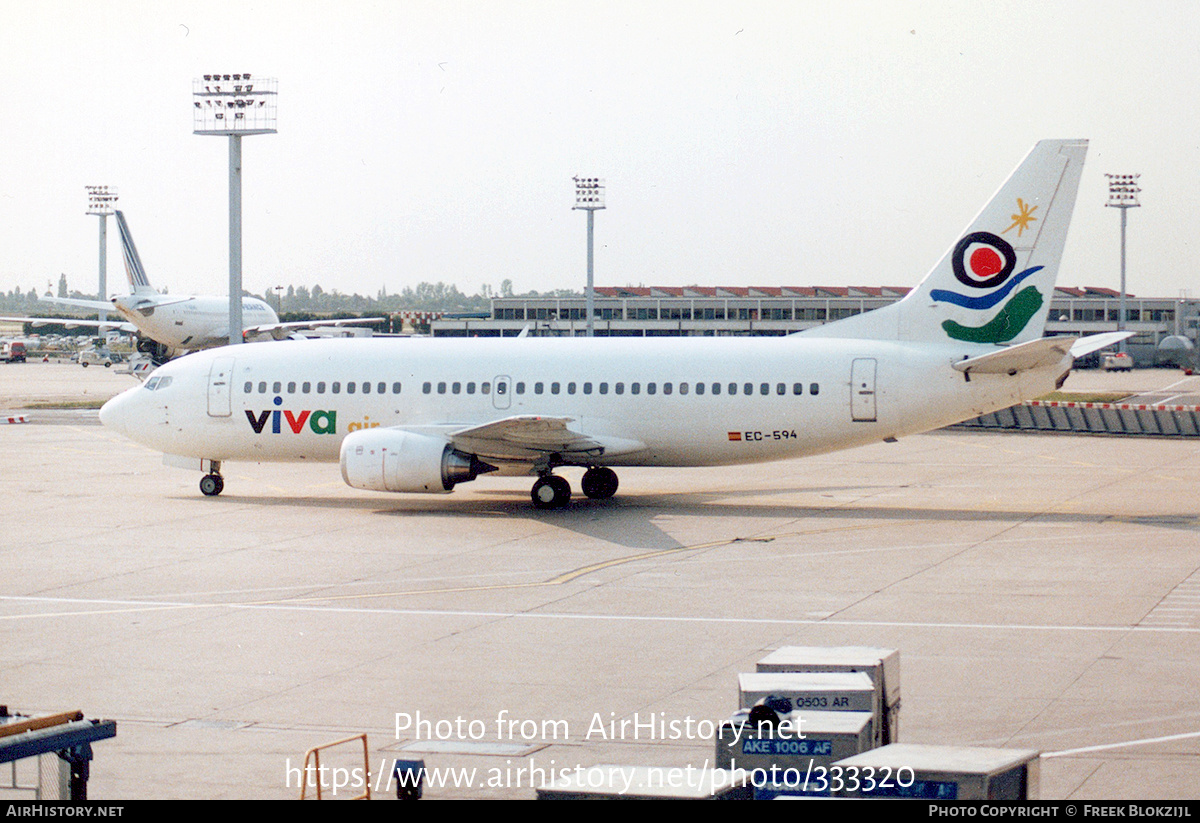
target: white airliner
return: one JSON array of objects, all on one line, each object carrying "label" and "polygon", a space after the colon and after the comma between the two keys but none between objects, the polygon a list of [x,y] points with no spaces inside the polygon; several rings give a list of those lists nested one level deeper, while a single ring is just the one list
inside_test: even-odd
[{"label": "white airliner", "polygon": [[1075,357],[1113,343],[1124,334],[1041,338],[1086,153],[1086,140],[1041,141],[925,279],[899,303],[783,338],[595,338],[331,340],[209,350],[165,365],[144,384],[110,400],[99,413],[103,424],[166,454],[168,463],[204,470],[201,491],[219,495],[224,485],[220,470],[224,461],[339,461],[344,481],[354,488],[396,492],[445,492],[486,472],[537,475],[531,497],[538,508],[560,508],[570,501],[570,485],[553,471],[564,466],[583,467],[582,491],[591,498],[609,498],[618,489],[614,467],[742,464],[818,454],[934,429],[1043,395],[1063,382]]},{"label": "white airliner", "polygon": [[[229,341],[229,298],[224,296],[186,295],[182,296],[162,294],[150,285],[123,213],[115,212],[131,294],[112,296],[111,302],[46,296],[39,298],[44,302],[99,311],[116,311],[126,322],[87,321],[69,318],[3,318],[39,324],[60,323],[71,326],[94,326],[98,328],[114,328],[137,333],[159,345],[152,353],[158,362],[188,351],[226,345]],[[261,299],[243,296],[244,337],[248,340],[281,339],[300,329],[326,325],[359,324],[381,320],[377,318],[281,323],[275,311]]]}]

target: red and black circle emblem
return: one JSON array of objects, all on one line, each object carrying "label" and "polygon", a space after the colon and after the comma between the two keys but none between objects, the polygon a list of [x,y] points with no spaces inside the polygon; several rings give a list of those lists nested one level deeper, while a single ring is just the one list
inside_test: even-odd
[{"label": "red and black circle emblem", "polygon": [[960,282],[969,287],[979,289],[991,288],[1004,282],[1014,271],[1016,264],[1016,255],[1011,245],[998,236],[988,232],[974,232],[962,238],[955,247],[952,256],[952,265],[955,276]]}]

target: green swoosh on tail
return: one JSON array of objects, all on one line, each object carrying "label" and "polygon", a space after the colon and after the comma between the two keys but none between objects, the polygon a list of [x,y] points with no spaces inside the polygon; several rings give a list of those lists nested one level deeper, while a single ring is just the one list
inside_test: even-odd
[{"label": "green swoosh on tail", "polygon": [[950,338],[964,341],[980,343],[998,343],[1007,342],[1020,333],[1043,303],[1043,297],[1035,287],[1029,286],[1016,294],[992,320],[980,327],[966,327],[952,320],[943,321],[942,327]]}]

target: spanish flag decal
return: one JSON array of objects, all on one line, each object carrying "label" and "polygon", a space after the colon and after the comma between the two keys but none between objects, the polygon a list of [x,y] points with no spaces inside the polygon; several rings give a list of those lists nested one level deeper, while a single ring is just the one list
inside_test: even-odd
[{"label": "spanish flag decal", "polygon": [[741,432],[728,432],[728,437],[729,441],[741,441],[742,437]]}]

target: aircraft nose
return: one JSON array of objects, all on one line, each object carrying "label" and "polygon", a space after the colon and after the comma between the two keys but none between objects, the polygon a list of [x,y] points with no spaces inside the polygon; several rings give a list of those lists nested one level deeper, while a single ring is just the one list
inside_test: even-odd
[{"label": "aircraft nose", "polygon": [[125,391],[104,403],[99,412],[100,421],[105,426],[128,436],[128,431],[131,415],[130,408],[136,393],[141,390],[140,386]]}]

